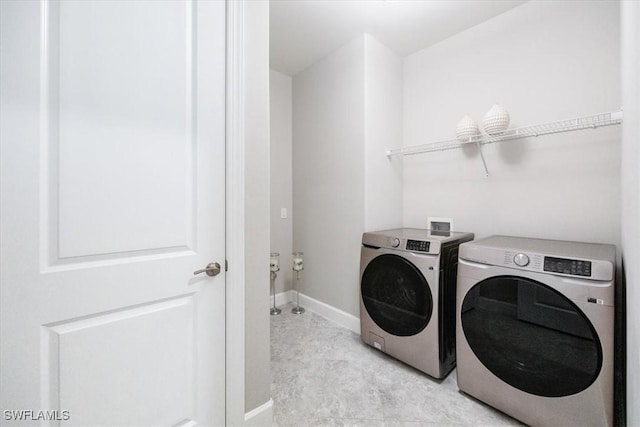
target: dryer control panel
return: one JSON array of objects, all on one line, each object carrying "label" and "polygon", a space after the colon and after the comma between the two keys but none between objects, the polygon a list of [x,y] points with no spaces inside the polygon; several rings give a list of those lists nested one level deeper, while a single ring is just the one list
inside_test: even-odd
[{"label": "dryer control panel", "polygon": [[573,259],[558,258],[545,256],[544,259],[544,271],[588,277],[590,277],[592,264],[590,261]]},{"label": "dryer control panel", "polygon": [[[515,269],[575,278],[576,279],[599,281],[610,281],[614,279],[615,265],[615,253],[612,246],[604,245],[598,245],[609,252],[609,259],[595,252],[595,256],[583,257],[584,253],[575,253],[579,256],[565,256],[557,252],[581,252],[577,250],[566,250],[561,246],[551,243],[547,247],[533,248],[527,247],[513,248],[503,247],[501,243],[512,243],[508,241],[498,240],[496,245],[487,245],[485,241],[477,241],[465,243],[460,246],[460,258],[463,260]],[[542,249],[546,252],[537,251],[533,249]],[[579,244],[571,242],[571,246]],[[523,243],[518,246],[527,246]]]}]

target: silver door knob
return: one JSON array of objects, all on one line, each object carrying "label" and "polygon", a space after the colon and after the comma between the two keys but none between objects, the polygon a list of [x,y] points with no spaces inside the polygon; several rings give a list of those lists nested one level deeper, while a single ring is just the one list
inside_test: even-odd
[{"label": "silver door knob", "polygon": [[203,269],[198,270],[194,271],[193,275],[199,275],[197,274],[205,273],[209,276],[213,277],[219,274],[221,270],[221,265],[217,262],[211,262]]}]

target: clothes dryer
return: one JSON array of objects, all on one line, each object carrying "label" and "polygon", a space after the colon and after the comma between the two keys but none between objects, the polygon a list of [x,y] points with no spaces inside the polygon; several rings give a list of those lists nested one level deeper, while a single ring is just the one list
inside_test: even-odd
[{"label": "clothes dryer", "polygon": [[494,236],[461,245],[458,269],[457,304],[457,379],[460,390],[532,426],[613,426],[613,372],[615,247],[611,245]]},{"label": "clothes dryer", "polygon": [[405,228],[364,233],[362,240],[360,279],[360,302],[361,336],[364,342],[436,378],[443,378],[455,367],[455,297],[458,251],[459,244],[473,239],[473,233],[451,232],[438,232],[420,229]]}]

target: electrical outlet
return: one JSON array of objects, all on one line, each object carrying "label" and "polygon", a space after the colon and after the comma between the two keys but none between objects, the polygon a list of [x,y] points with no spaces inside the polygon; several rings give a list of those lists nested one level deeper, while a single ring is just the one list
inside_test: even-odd
[{"label": "electrical outlet", "polygon": [[287,213],[287,208],[281,208],[281,219],[287,219],[288,214]]}]

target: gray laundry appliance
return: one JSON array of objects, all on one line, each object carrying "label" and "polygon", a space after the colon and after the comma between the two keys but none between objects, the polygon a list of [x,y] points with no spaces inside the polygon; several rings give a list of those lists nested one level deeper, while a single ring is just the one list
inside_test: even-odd
[{"label": "gray laundry appliance", "polygon": [[614,350],[615,246],[609,245],[498,236],[461,244],[459,257],[457,296],[457,382],[460,390],[531,426],[613,426]]},{"label": "gray laundry appliance", "polygon": [[455,366],[455,297],[458,251],[460,243],[473,240],[474,234],[459,232],[440,232],[410,228],[397,229],[363,233],[360,272],[360,303],[361,337],[364,342],[438,379],[444,378]]}]

